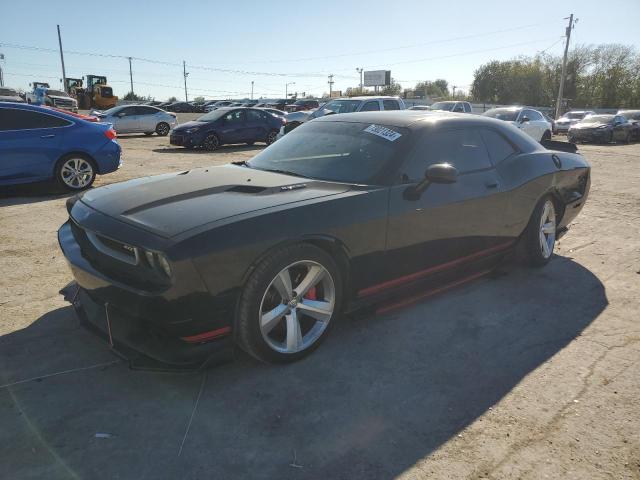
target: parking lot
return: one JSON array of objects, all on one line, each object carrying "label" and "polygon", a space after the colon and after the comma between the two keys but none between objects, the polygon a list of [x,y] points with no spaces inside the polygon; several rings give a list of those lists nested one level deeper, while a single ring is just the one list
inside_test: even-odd
[{"label": "parking lot", "polygon": [[[261,365],[239,352],[235,362],[200,374],[162,374],[129,370],[100,340],[79,326],[72,309],[57,292],[73,278],[57,245],[56,230],[66,220],[65,196],[46,185],[14,188],[0,199],[0,416],[1,478],[168,478],[407,478],[640,479],[640,376],[637,371],[640,360],[640,144],[625,145],[580,145],[580,150],[593,166],[590,199],[546,268],[535,271],[510,264],[495,275],[391,313],[364,318],[344,318],[320,349],[300,362],[285,366]],[[225,146],[212,153],[170,147],[168,137],[121,136],[125,164],[118,172],[96,179],[95,187],[132,178],[248,159],[264,146]],[[195,115],[181,115],[182,122]]]}]

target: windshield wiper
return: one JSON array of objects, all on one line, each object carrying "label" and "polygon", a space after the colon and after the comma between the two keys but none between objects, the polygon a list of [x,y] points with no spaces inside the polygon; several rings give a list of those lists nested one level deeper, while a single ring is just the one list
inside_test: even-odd
[{"label": "windshield wiper", "polygon": [[242,166],[249,168],[251,168],[247,161],[242,160],[240,161],[235,161],[231,162],[233,165]]},{"label": "windshield wiper", "polygon": [[312,178],[298,173],[287,170],[281,169],[258,169],[261,170],[276,173],[278,173],[292,176],[304,178]]}]

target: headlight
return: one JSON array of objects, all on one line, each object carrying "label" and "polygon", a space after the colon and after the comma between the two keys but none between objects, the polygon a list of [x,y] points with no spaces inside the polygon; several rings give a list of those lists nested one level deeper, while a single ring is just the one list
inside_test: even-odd
[{"label": "headlight", "polygon": [[610,127],[607,125],[602,125],[596,128],[602,129],[606,129]]},{"label": "headlight", "polygon": [[171,269],[169,263],[164,255],[160,254],[156,254],[159,261],[160,266],[166,275],[167,277],[171,277]]},{"label": "headlight", "polygon": [[196,127],[192,128],[191,128],[184,130],[184,133],[189,134],[191,134],[197,131],[199,129]]},{"label": "headlight", "polygon": [[149,266],[164,273],[167,277],[171,277],[171,268],[169,263],[165,256],[161,253],[154,252],[145,250],[144,252],[146,260]]}]

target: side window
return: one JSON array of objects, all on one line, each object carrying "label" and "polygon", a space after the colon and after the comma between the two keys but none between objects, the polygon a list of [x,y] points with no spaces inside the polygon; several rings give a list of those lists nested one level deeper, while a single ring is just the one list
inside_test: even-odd
[{"label": "side window", "polygon": [[241,124],[244,120],[244,115],[242,110],[235,110],[235,111],[228,113],[224,118],[226,123],[230,125],[234,125]]},{"label": "side window", "polygon": [[17,109],[0,109],[0,131],[33,129],[52,128],[68,126],[71,122],[58,117],[37,112]]},{"label": "side window", "polygon": [[462,104],[460,103],[456,103],[452,111],[453,112],[460,113],[464,113],[464,108]]},{"label": "side window", "polygon": [[625,123],[626,121],[626,119],[624,117],[620,116],[615,116],[614,119],[614,123]]},{"label": "side window", "polygon": [[383,106],[384,110],[400,110],[399,103],[395,100],[383,100]]},{"label": "side window", "polygon": [[378,101],[367,101],[363,106],[361,110],[362,111],[379,111],[380,109]]},{"label": "side window", "polygon": [[534,121],[540,121],[545,119],[542,116],[542,114],[534,110],[529,110],[529,116],[530,120]]},{"label": "side window", "polygon": [[512,155],[518,151],[501,135],[493,130],[483,129],[481,133],[483,139],[490,157],[495,165]]},{"label": "side window", "polygon": [[406,162],[403,177],[407,180],[418,181],[424,178],[425,169],[430,165],[440,163],[450,163],[456,167],[461,174],[473,171],[492,167],[486,148],[477,128],[456,129],[426,134],[418,141]]},{"label": "side window", "polygon": [[265,113],[254,110],[247,110],[246,115],[247,113],[247,120],[251,122],[262,122],[266,121],[267,118]]},{"label": "side window", "polygon": [[159,110],[156,109],[151,107],[145,106],[140,106],[136,107],[136,114],[139,115],[152,115],[157,114]]},{"label": "side window", "polygon": [[124,108],[118,112],[119,115],[124,117],[127,116],[133,116],[138,114],[137,112],[137,108],[135,107],[127,107],[125,108]]},{"label": "side window", "polygon": [[464,102],[466,103],[463,103],[465,113],[472,113],[472,109],[470,104],[468,102]]}]

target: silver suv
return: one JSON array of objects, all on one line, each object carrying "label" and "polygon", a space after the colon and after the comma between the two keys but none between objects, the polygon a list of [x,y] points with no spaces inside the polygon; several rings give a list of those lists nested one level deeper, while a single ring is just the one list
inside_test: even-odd
[{"label": "silver suv", "polygon": [[304,122],[330,114],[350,113],[368,111],[399,110],[403,110],[406,108],[402,99],[398,97],[388,96],[363,96],[359,97],[341,98],[332,99],[314,111],[306,111],[294,112],[287,114],[285,118],[287,122],[281,129],[277,137],[280,138]]}]

